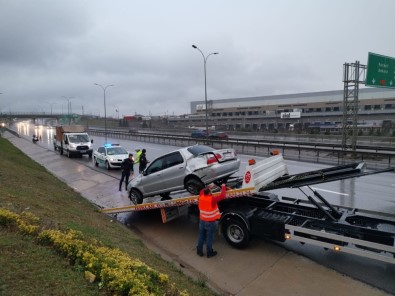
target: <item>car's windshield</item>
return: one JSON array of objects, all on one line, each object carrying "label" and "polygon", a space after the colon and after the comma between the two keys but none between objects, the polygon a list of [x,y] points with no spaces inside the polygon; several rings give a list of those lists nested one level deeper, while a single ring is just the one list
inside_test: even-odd
[{"label": "car's windshield", "polygon": [[124,148],[120,147],[116,147],[112,148],[107,148],[107,154],[110,155],[129,154],[128,153]]},{"label": "car's windshield", "polygon": [[208,146],[202,145],[196,145],[188,148],[187,150],[195,156],[196,156],[202,153],[215,151],[216,150]]},{"label": "car's windshield", "polygon": [[69,142],[74,143],[89,142],[89,140],[88,135],[70,135],[69,138]]}]

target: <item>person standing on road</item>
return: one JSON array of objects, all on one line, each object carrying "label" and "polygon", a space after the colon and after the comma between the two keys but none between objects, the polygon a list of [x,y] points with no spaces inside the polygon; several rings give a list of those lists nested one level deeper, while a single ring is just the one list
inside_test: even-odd
[{"label": "person standing on road", "polygon": [[142,152],[140,149],[136,149],[136,155],[134,164],[138,164],[140,163],[140,159]]},{"label": "person standing on road", "polygon": [[145,169],[146,168],[148,163],[150,162],[148,160],[147,162],[146,153],[146,149],[142,149],[142,152],[140,156],[139,173],[142,173]]},{"label": "person standing on road", "polygon": [[214,197],[209,187],[207,187],[201,190],[199,198],[198,205],[200,212],[199,231],[197,247],[197,255],[203,256],[203,245],[205,241],[206,243],[207,259],[217,255],[217,251],[213,251],[212,245],[214,237],[221,214],[218,207],[218,202],[222,200],[226,197],[226,185],[222,183],[221,189],[221,193]]},{"label": "person standing on road", "polygon": [[132,178],[134,174],[133,164],[134,166],[134,161],[133,154],[130,153],[128,158],[127,158],[123,161],[121,165],[122,173],[121,179],[119,185],[119,191],[122,191],[122,184],[125,178],[125,190],[127,190],[127,187],[129,180],[130,175],[132,174]]}]

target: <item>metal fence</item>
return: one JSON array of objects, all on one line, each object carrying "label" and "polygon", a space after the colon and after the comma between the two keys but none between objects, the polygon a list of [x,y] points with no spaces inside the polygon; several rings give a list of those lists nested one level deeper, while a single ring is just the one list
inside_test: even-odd
[{"label": "metal fence", "polygon": [[[115,138],[166,145],[170,145],[183,147],[198,144],[207,144],[212,147],[217,149],[226,148],[233,148],[238,154],[246,154],[266,157],[269,156],[271,151],[278,149],[283,155],[285,159],[319,163],[333,165],[349,164],[350,163],[364,161],[369,169],[383,169],[394,166],[395,151],[382,151],[376,147],[372,147],[364,146],[356,151],[342,151],[339,145],[329,144],[318,145],[315,143],[304,143],[280,141],[246,140],[247,139],[218,140],[194,139],[188,136],[169,134],[161,134],[133,132],[111,131],[107,130],[107,135]],[[100,136],[105,136],[105,131],[100,129],[89,129],[89,134]]]}]

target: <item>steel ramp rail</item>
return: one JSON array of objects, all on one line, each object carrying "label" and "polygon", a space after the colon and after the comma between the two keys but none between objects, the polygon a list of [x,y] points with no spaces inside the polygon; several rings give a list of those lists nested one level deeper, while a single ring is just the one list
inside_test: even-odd
[{"label": "steel ramp rail", "polygon": [[298,174],[290,175],[286,175],[279,178],[259,188],[259,192],[276,189],[285,188],[297,188],[310,185],[318,184],[335,181],[351,178],[364,176],[368,175],[394,171],[394,168],[389,168],[381,170],[368,172],[364,172],[366,166],[364,162],[359,162],[361,163],[356,163],[317,170]]}]

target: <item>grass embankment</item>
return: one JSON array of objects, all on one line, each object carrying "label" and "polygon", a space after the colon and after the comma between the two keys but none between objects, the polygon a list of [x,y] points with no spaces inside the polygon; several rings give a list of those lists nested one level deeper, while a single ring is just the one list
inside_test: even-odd
[{"label": "grass embankment", "polygon": [[[18,214],[29,212],[40,219],[40,228],[44,229],[65,231],[69,229],[80,231],[85,239],[91,241],[98,241],[103,245],[109,248],[116,248],[127,254],[132,258],[140,260],[158,272],[168,275],[170,283],[175,283],[176,289],[171,289],[172,295],[177,295],[178,291],[185,291],[190,295],[213,295],[212,291],[205,287],[203,278],[195,282],[185,275],[173,264],[165,261],[158,255],[147,249],[139,239],[132,231],[117,223],[112,222],[111,218],[98,212],[96,207],[55,177],[44,168],[30,159],[6,140],[0,136],[0,208],[6,209]],[[53,247],[38,243],[35,236],[21,233],[12,228],[0,226],[0,295],[110,295],[111,291],[99,287],[99,279],[91,283],[84,278],[84,269],[62,255]]]}]

